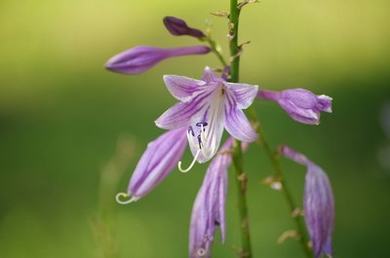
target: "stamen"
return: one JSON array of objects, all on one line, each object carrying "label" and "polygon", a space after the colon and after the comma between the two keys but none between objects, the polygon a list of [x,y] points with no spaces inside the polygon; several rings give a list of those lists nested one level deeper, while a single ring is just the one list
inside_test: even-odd
[{"label": "stamen", "polygon": [[179,161],[178,164],[178,168],[180,172],[185,173],[186,173],[191,170],[195,163],[201,151],[202,150],[198,150],[191,163],[189,167],[185,169],[182,168],[182,161]]},{"label": "stamen", "polygon": [[202,149],[202,145],[201,134],[197,136],[198,143],[199,147],[199,149]]},{"label": "stamen", "polygon": [[203,126],[204,127],[208,125],[208,123],[206,122],[199,122],[195,124],[197,125],[195,126],[199,127]]},{"label": "stamen", "polygon": [[187,132],[190,133],[191,133],[192,136],[195,136],[195,134],[193,130],[192,126],[189,127]]},{"label": "stamen", "polygon": [[[124,192],[119,192],[121,193],[117,193],[115,197],[116,202],[119,204],[125,205],[130,203],[133,202],[137,201],[139,199],[136,197],[132,197],[130,198],[129,194]],[[121,200],[121,198],[129,198],[128,200]]]}]

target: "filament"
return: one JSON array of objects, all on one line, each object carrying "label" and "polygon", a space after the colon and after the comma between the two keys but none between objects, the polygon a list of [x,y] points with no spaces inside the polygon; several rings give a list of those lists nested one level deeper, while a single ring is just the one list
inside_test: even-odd
[{"label": "filament", "polygon": [[188,168],[184,169],[182,167],[182,161],[179,161],[178,164],[178,168],[180,172],[185,173],[186,173],[191,170],[193,166],[194,166],[197,159],[201,151],[200,149],[199,149],[193,159],[191,163]]},{"label": "filament", "polygon": [[[130,203],[133,202],[137,201],[139,199],[136,197],[131,197],[130,199],[130,195],[128,193],[122,192],[120,192],[116,194],[115,199],[118,204],[125,205]],[[126,200],[120,200],[124,198],[129,198]]]}]

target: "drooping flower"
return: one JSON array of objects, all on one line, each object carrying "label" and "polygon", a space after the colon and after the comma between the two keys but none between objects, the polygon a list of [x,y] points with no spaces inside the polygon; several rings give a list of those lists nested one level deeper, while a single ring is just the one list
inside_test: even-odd
[{"label": "drooping flower", "polygon": [[[183,154],[187,144],[187,140],[185,134],[186,129],[180,128],[175,130],[167,131],[159,137],[148,144],[147,148],[138,163],[130,180],[127,193],[119,193],[117,196],[117,202],[121,204],[126,204],[137,200],[144,196],[156,187],[177,165]],[[131,197],[129,200],[121,200],[122,197],[126,198]]]},{"label": "drooping flower", "polygon": [[201,187],[198,193],[193,206],[191,219],[190,232],[189,254],[190,258],[209,257],[211,256],[211,247],[214,240],[215,232],[216,228],[220,226],[222,242],[225,238],[225,202],[227,190],[227,170],[231,163],[231,155],[229,152],[232,145],[233,139],[229,138],[211,162],[208,168]]},{"label": "drooping flower", "polygon": [[225,128],[232,137],[244,142],[252,142],[256,139],[257,135],[242,110],[248,108],[252,103],[258,91],[259,86],[239,83],[230,83],[215,75],[211,69],[206,66],[203,76],[201,80],[197,80],[186,77],[173,75],[168,75],[164,76],[164,80],[167,87],[171,94],[181,102],[166,110],[156,121],[156,125],[161,128],[170,130],[178,128],[187,128],[187,136],[194,159],[192,163],[188,169],[182,170],[184,172],[191,168],[195,161],[202,163],[206,162],[212,158],[218,150],[224,129]]},{"label": "drooping flower", "polygon": [[205,37],[205,34],[200,30],[195,28],[189,27],[185,21],[179,18],[171,16],[166,16],[168,17],[164,17],[163,22],[168,31],[173,35],[177,36],[186,35],[201,39]]},{"label": "drooping flower", "polygon": [[282,146],[280,150],[282,155],[294,161],[307,167],[307,171],[305,179],[304,202],[304,208],[305,220],[312,243],[314,255],[317,258],[324,254],[330,257],[332,256],[332,236],[334,225],[335,210],[334,203],[334,199],[331,186],[328,178],[324,171],[317,165],[310,160],[304,155],[286,146]]},{"label": "drooping flower", "polygon": [[210,53],[211,49],[209,47],[200,45],[201,46],[197,46],[174,48],[160,48],[148,46],[138,46],[124,51],[120,53],[109,59],[105,66],[109,70],[115,72],[127,74],[138,74],[144,72],[148,70],[160,62],[168,58],[191,55],[198,55]]},{"label": "drooping flower", "polygon": [[281,108],[285,110],[292,119],[301,123],[307,124],[318,125],[320,122],[320,112],[332,112],[332,98],[323,94],[318,96],[311,92],[305,89],[299,88],[294,89],[289,89],[281,91],[277,91],[263,90],[259,91],[258,96],[259,98],[276,102],[280,105]]}]

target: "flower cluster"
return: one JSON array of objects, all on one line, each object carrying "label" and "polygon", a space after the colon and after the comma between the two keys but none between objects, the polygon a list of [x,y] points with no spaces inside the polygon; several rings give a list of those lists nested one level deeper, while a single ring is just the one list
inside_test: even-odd
[{"label": "flower cluster", "polygon": [[[244,146],[255,141],[259,136],[243,111],[250,107],[256,98],[277,102],[288,114],[293,119],[304,124],[319,124],[320,112],[331,112],[331,98],[324,95],[318,96],[305,89],[292,89],[279,92],[260,89],[257,85],[227,82],[229,66],[225,66],[222,75],[218,75],[210,67],[206,67],[200,80],[176,75],[165,75],[163,79],[168,91],[179,102],[166,110],[155,122],[155,125],[165,131],[157,138],[148,144],[131,177],[127,192],[117,194],[116,199],[118,203],[125,204],[136,201],[148,194],[177,167],[182,172],[188,172],[197,163],[204,163],[212,160],[207,170],[201,187],[194,202],[191,219],[189,253],[189,257],[210,257],[216,228],[220,228],[223,241],[225,237],[225,203],[227,188],[227,172],[232,160],[231,153],[233,140],[241,141]],[[282,154],[308,167],[308,172],[306,177],[305,200],[306,219],[316,258],[323,252],[329,255],[334,209],[333,199],[328,179],[321,169],[305,157],[284,146]],[[146,71],[165,59],[181,56],[206,54],[213,50],[214,44],[173,48],[160,48],[148,46],[137,46],[120,53],[107,61],[106,68],[111,71],[126,74],[138,74]],[[163,21],[166,28],[172,35],[179,36],[185,35],[193,37],[203,42],[212,42],[201,30],[188,26],[186,22],[176,17],[165,17]],[[188,167],[183,168],[181,160],[188,143],[193,159]],[[224,145],[220,147],[225,128],[230,136]]]}]

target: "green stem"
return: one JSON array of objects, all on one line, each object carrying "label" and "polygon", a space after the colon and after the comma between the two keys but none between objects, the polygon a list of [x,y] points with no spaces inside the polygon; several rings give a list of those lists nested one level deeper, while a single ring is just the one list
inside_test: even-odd
[{"label": "green stem", "polygon": [[[235,168],[238,193],[238,206],[240,219],[241,239],[241,247],[238,255],[242,258],[251,258],[252,256],[250,236],[248,212],[246,196],[247,188],[247,178],[243,168],[243,162],[241,144],[239,141],[235,141],[233,151],[233,163]],[[229,33],[230,37],[230,54],[231,58],[230,71],[230,82],[238,82],[239,78],[239,56],[238,35],[239,14],[238,1],[236,0],[230,0],[230,13],[229,17],[230,25],[230,29]]]},{"label": "green stem", "polygon": [[218,59],[222,64],[225,68],[228,65],[223,56],[221,52],[218,48],[216,41],[215,41],[209,36],[208,35],[205,39],[208,43],[210,47],[212,52],[215,54]]},{"label": "green stem", "polygon": [[233,149],[233,164],[235,168],[236,174],[236,179],[238,194],[238,207],[240,219],[241,239],[241,247],[239,251],[239,257],[244,258],[248,258],[252,257],[250,235],[249,222],[248,213],[246,193],[247,191],[247,177],[243,169],[243,162],[241,144],[239,141],[235,141]]},{"label": "green stem", "polygon": [[[272,150],[266,139],[264,135],[264,131],[259,123],[257,123],[257,131],[260,135],[259,139],[259,143],[263,146],[267,156],[271,161],[274,172],[275,177],[280,181],[281,185],[281,191],[288,205],[290,211],[290,215],[294,220],[296,227],[297,232],[298,232],[302,250],[307,258],[313,258],[312,252],[309,247],[304,224],[302,218],[299,214],[294,214],[297,208],[296,204],[288,187],[278,158]],[[255,120],[258,121],[258,119]]]},{"label": "green stem", "polygon": [[[270,160],[273,168],[275,177],[279,179],[281,184],[281,191],[286,201],[290,211],[290,215],[294,220],[296,225],[296,229],[299,235],[302,249],[307,258],[312,258],[313,255],[308,245],[308,241],[303,221],[301,216],[292,216],[297,207],[290,191],[287,185],[279,160],[268,143],[264,134],[264,131],[253,107],[249,107],[246,112],[260,137],[259,138],[258,143],[263,146],[267,156]],[[235,139],[233,151],[233,162],[236,172],[237,177],[238,199],[238,204],[241,226],[241,246],[240,257],[252,257],[247,204],[246,196],[247,184],[247,177],[243,170],[243,164],[241,143]],[[239,82],[240,48],[238,44],[238,29],[240,10],[238,6],[238,0],[230,0],[230,13],[229,17],[230,25],[230,29],[229,33],[230,37],[230,53],[231,57],[230,68],[230,82]],[[217,49],[215,42],[210,39],[208,41],[213,51],[224,66],[227,64],[223,57]]]},{"label": "green stem", "polygon": [[230,0],[230,6],[229,25],[230,29],[229,33],[230,39],[230,52],[231,56],[230,79],[231,82],[238,82],[239,80],[239,71],[240,57],[239,55],[240,49],[238,45],[238,32],[239,20],[240,10],[238,7],[238,1],[236,0]]}]

